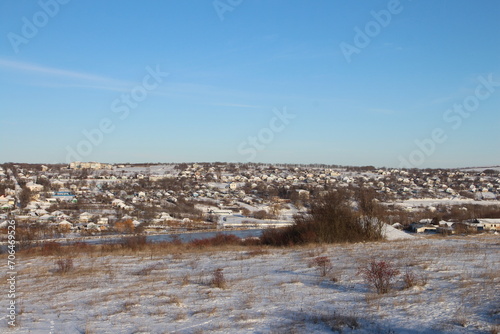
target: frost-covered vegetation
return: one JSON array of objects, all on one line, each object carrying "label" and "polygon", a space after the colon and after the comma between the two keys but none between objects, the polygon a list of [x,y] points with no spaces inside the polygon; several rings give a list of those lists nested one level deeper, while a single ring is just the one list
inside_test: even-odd
[{"label": "frost-covered vegetation", "polygon": [[[500,321],[500,240],[496,235],[478,235],[469,237],[415,238],[399,241],[341,244],[312,244],[287,248],[274,248],[257,245],[242,246],[235,241],[224,244],[140,244],[135,248],[130,244],[61,247],[33,249],[19,254],[18,325],[12,333],[303,333],[351,332],[356,333],[497,333]],[[361,270],[384,260],[394,270],[389,289],[380,295]],[[60,270],[59,260],[71,258],[71,270]]]}]

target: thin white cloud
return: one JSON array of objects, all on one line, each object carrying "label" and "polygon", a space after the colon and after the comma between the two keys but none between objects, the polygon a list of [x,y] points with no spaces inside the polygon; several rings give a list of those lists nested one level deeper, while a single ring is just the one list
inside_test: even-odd
[{"label": "thin white cloud", "polygon": [[215,103],[214,106],[234,107],[241,108],[262,108],[262,106],[252,105],[241,104],[229,103]]},{"label": "thin white cloud", "polygon": [[58,88],[77,88],[95,90],[102,90],[118,92],[130,92],[130,85],[125,85],[125,83],[118,85],[109,85],[101,84],[103,85],[91,84],[71,84],[51,83],[43,82],[41,83],[31,83],[29,84],[37,87]]},{"label": "thin white cloud", "polygon": [[7,69],[21,71],[30,73],[34,73],[56,77],[61,77],[69,79],[76,79],[82,81],[97,83],[101,85],[106,84],[106,85],[121,86],[121,87],[131,84],[128,82],[122,81],[106,77],[80,72],[44,66],[42,66],[35,64],[8,60],[0,58],[0,66]]}]

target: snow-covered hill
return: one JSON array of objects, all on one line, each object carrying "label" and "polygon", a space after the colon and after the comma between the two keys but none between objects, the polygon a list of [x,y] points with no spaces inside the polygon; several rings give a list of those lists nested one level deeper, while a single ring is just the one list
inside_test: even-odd
[{"label": "snow-covered hill", "polygon": [[[18,264],[18,289],[17,293],[19,326],[11,333],[329,333],[333,330],[350,333],[491,333],[500,322],[500,239],[495,235],[458,238],[413,238],[396,241],[356,244],[320,246],[286,249],[246,249],[222,251],[196,251],[181,253],[171,249],[145,250],[137,253],[83,254],[74,258],[75,271],[62,275],[55,272],[54,257],[23,257]],[[373,259],[391,261],[403,274],[407,270],[415,275],[416,286],[405,290],[400,277],[390,293],[377,296],[359,274],[359,267]],[[310,263],[317,256],[327,256],[334,267],[326,278]],[[216,268],[221,268],[228,285],[224,290],[209,284]],[[388,229],[391,238],[396,236],[396,230]],[[7,333],[4,327],[0,332]]]}]

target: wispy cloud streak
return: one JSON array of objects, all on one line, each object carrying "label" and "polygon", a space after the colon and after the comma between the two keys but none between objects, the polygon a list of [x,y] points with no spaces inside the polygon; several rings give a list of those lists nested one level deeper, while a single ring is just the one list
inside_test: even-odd
[{"label": "wispy cloud streak", "polygon": [[87,73],[69,70],[50,67],[29,63],[9,60],[0,58],[0,67],[9,70],[19,71],[49,76],[76,80],[95,83],[95,89],[109,89],[109,85],[115,86],[118,91],[117,85],[119,88],[132,84],[129,82],[110,78]]}]

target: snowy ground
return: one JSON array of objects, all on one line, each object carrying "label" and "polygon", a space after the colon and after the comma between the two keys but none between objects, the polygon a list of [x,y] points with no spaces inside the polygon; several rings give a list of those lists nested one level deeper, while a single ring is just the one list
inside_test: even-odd
[{"label": "snowy ground", "polygon": [[[246,249],[204,252],[197,251],[180,253],[163,249],[105,254],[82,254],[74,258],[75,271],[65,274],[55,273],[55,257],[37,257],[19,256],[17,292],[19,326],[10,331],[0,326],[1,333],[326,333],[336,331],[348,333],[490,333],[500,322],[500,237],[490,235],[446,238],[412,238],[403,240],[361,244],[317,246],[287,249]],[[417,276],[418,285],[405,290],[399,278],[390,294],[376,295],[358,273],[360,266],[372,259],[390,260],[403,271],[407,268]],[[310,262],[316,256],[327,256],[333,262],[333,270],[324,278]],[[212,272],[221,267],[228,285],[223,289],[210,286]],[[390,230],[389,234],[396,236],[397,232]]]},{"label": "snowy ground", "polygon": [[467,205],[465,204],[474,205],[500,205],[500,201],[498,200],[479,201],[471,199],[460,198],[448,199],[440,199],[429,198],[425,199],[411,199],[403,201],[392,203],[387,204],[395,204],[403,207],[414,208],[423,208],[431,206],[446,205],[450,206],[451,205]]},{"label": "snowy ground", "polygon": [[287,220],[265,220],[245,217],[243,216],[238,216],[232,215],[234,216],[227,216],[221,217],[219,221],[219,225],[225,228],[238,227],[253,227],[257,228],[276,227],[288,226],[293,224],[293,221]]}]

